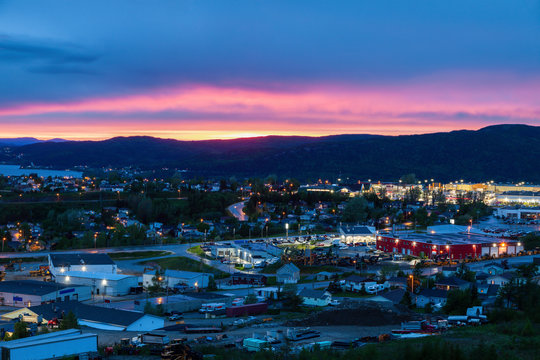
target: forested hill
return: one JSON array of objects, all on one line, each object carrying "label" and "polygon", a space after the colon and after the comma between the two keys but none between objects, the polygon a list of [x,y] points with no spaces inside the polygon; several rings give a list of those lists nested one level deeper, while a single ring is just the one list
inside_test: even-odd
[{"label": "forested hill", "polygon": [[344,135],[321,137],[306,137],[274,136],[231,140],[181,141],[148,137],[120,137],[102,141],[74,141],[38,143],[12,148],[0,156],[3,161],[21,161],[37,165],[65,168],[83,164],[92,167],[115,166],[134,166],[146,168],[159,168],[163,167],[185,169],[202,176],[266,176],[270,174],[295,177],[303,180],[323,177],[334,178],[340,175],[360,179],[394,180],[407,173],[414,173],[420,178],[435,178],[442,181],[461,179],[476,181],[494,180],[501,181],[509,180],[540,181],[540,127],[521,125],[498,125],[484,128],[477,131],[457,131],[418,135],[396,136]]}]

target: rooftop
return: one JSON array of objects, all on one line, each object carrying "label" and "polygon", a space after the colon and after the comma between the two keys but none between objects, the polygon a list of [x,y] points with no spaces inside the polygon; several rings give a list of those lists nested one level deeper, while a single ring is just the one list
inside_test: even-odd
[{"label": "rooftop", "polygon": [[29,307],[28,309],[38,315],[40,315],[45,319],[49,320],[56,317],[60,317],[62,313],[67,314],[70,310],[75,314],[77,319],[102,323],[119,326],[128,326],[130,325],[145,315],[144,313],[109,308],[103,307],[99,307],[83,304],[77,301],[65,301],[52,304],[47,304]]},{"label": "rooftop", "polygon": [[20,294],[41,296],[55,292],[61,290],[68,288],[75,288],[80,286],[66,285],[49,282],[30,280],[15,280],[11,281],[4,281],[0,282],[0,292],[7,293],[15,293]]},{"label": "rooftop", "polygon": [[98,272],[76,271],[66,271],[56,276],[67,276],[80,278],[95,279],[114,281],[116,281],[132,277],[134,277],[133,275],[119,274],[108,273]]},{"label": "rooftop", "polygon": [[423,243],[427,243],[435,245],[459,245],[480,244],[490,246],[493,244],[504,242],[514,243],[515,241],[490,236],[474,234],[460,233],[454,233],[440,234],[436,233],[432,234],[418,233],[406,233],[404,234],[400,234],[396,236],[386,235],[385,237],[394,240],[413,241]]}]

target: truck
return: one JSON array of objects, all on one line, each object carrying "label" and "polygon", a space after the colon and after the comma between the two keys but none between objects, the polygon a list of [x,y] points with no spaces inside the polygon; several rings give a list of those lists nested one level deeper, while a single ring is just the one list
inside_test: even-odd
[{"label": "truck", "polygon": [[268,305],[265,303],[257,303],[253,304],[249,304],[229,307],[226,310],[227,317],[234,317],[252,315],[256,315],[264,313],[268,310]]},{"label": "truck", "polygon": [[226,304],[224,303],[208,303],[206,304],[202,304],[201,308],[199,310],[200,313],[209,313],[221,310],[225,310],[226,306]]}]

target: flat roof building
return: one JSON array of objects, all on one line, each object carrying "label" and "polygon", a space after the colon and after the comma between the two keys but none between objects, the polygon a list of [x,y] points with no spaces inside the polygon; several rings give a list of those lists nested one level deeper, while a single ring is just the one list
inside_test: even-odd
[{"label": "flat roof building", "polygon": [[476,258],[485,256],[494,257],[504,254],[516,254],[524,249],[521,242],[482,235],[463,233],[430,234],[406,233],[398,235],[381,235],[377,236],[377,249],[386,252],[412,256],[433,258],[442,256],[452,259],[457,259]]},{"label": "flat roof building", "polygon": [[83,301],[91,299],[91,288],[87,286],[67,285],[41,281],[27,280],[19,280],[15,281],[4,281],[0,282],[0,305],[9,306],[21,307],[37,305],[45,303],[73,300]]},{"label": "flat roof building", "polygon": [[55,276],[60,273],[68,271],[73,271],[111,273],[117,273],[117,266],[114,261],[110,258],[108,254],[73,253],[69,254],[55,254],[48,254],[49,269],[52,275]]}]

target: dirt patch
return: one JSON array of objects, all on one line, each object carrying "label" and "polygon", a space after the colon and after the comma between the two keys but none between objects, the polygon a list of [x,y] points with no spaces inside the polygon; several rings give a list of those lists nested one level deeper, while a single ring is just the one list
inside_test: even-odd
[{"label": "dirt patch", "polygon": [[400,312],[396,309],[381,306],[374,304],[363,303],[345,307],[327,309],[309,316],[303,319],[290,321],[286,324],[289,326],[318,326],[341,325],[372,326],[397,325],[405,321],[413,320],[414,316],[408,313]]}]

